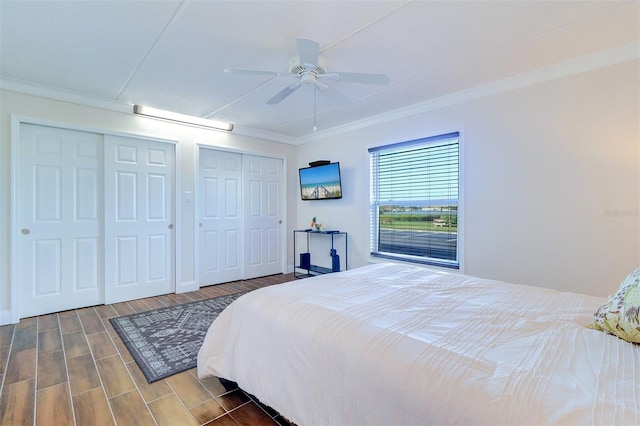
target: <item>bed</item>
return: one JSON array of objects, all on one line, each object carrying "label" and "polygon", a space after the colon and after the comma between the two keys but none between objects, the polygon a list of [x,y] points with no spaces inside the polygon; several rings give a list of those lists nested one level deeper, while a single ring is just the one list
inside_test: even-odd
[{"label": "bed", "polygon": [[197,359],[199,377],[215,375],[232,381],[298,425],[504,424],[601,424],[640,425],[640,346],[587,327],[604,298],[495,281],[418,267],[395,264],[374,264],[348,271],[304,279],[252,291],[230,304],[211,325]]}]

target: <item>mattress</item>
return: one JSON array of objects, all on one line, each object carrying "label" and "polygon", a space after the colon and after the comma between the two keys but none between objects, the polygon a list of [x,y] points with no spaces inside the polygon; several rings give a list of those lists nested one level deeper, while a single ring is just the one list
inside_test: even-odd
[{"label": "mattress", "polygon": [[219,315],[210,327],[198,356],[198,375],[202,377],[213,375],[231,380],[298,425],[492,424],[607,424],[640,424],[640,347],[586,327],[597,308],[607,300],[602,298],[489,280],[418,267],[395,264],[373,264],[364,267],[259,289],[240,297]]}]

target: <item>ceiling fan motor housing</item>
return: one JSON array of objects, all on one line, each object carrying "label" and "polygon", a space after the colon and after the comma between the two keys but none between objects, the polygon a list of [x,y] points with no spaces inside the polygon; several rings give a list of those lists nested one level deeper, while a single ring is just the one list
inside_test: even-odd
[{"label": "ceiling fan motor housing", "polygon": [[300,63],[299,57],[295,57],[290,60],[290,64],[289,71],[292,74],[301,78],[302,83],[309,84],[315,82],[315,78],[317,75],[326,73],[326,69],[320,64],[322,58],[318,58],[318,64],[314,69],[313,65],[304,65]]}]

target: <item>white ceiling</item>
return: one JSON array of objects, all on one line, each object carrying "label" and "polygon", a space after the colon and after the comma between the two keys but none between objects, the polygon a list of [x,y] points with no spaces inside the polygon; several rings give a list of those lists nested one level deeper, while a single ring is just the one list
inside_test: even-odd
[{"label": "white ceiling", "polygon": [[289,60],[296,55],[296,37],[317,40],[328,72],[364,72],[388,74],[390,85],[379,86],[333,81],[327,82],[352,100],[345,106],[334,105],[319,92],[316,107],[318,134],[455,94],[615,48],[631,45],[639,41],[639,1],[212,1],[24,1],[0,0],[0,77],[4,88],[37,88],[48,93],[72,94],[78,99],[106,101],[120,105],[142,104],[157,108],[234,123],[237,130],[296,144],[314,136],[314,88],[303,86],[277,106],[264,103],[294,80],[289,76],[275,77],[224,73],[226,67],[287,71]]}]

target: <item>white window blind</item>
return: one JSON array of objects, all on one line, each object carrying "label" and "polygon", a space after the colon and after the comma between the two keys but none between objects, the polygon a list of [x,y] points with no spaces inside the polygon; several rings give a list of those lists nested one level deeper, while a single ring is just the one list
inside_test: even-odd
[{"label": "white window blind", "polygon": [[459,269],[458,250],[459,157],[459,132],[378,147],[370,149],[371,200],[370,207],[370,245],[372,255],[409,261],[432,264]]}]

